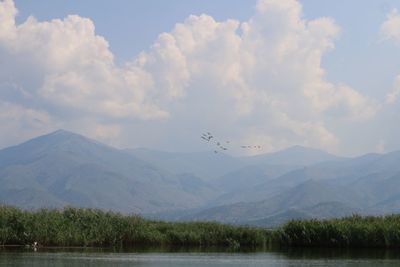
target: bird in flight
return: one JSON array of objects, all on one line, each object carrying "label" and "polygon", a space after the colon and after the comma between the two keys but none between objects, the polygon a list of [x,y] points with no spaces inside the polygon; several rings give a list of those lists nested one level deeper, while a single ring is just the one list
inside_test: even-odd
[{"label": "bird in flight", "polygon": [[203,133],[201,136],[202,139],[208,142],[213,138],[215,138],[210,134],[212,133],[206,132],[208,133]]},{"label": "bird in flight", "polygon": [[[228,140],[224,141],[217,141],[213,134],[210,132],[206,132],[201,134],[201,139],[216,146],[217,147],[214,151],[214,153],[219,153],[219,150],[224,151],[228,150],[227,144],[228,146],[229,144],[229,148],[233,148],[232,147],[231,141]],[[261,149],[261,147],[260,145],[256,145],[252,144],[254,145],[241,145],[240,147],[244,149]]]}]

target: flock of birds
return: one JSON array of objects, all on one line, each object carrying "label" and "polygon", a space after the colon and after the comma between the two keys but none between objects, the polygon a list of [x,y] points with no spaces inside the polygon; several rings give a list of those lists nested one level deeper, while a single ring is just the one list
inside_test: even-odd
[{"label": "flock of birds", "polygon": [[[201,139],[202,139],[206,142],[214,144],[216,146],[214,150],[214,153],[218,153],[220,151],[224,151],[228,150],[228,146],[232,143],[229,141],[218,141],[214,136],[214,135],[209,132],[206,132],[201,135]],[[261,146],[259,145],[241,145],[240,147],[244,149],[261,149]]]}]

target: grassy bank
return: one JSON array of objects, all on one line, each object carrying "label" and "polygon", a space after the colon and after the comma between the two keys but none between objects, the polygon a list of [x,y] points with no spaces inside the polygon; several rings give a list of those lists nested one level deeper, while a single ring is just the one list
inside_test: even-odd
[{"label": "grassy bank", "polygon": [[240,226],[225,225],[220,223],[206,222],[175,223],[147,220],[137,216],[130,216],[93,209],[85,209],[67,208],[60,210],[52,210],[26,211],[16,208],[4,206],[0,206],[0,245],[22,245],[31,244],[36,241],[43,246],[120,246],[125,247],[139,245],[193,246],[210,247],[216,246],[237,247],[262,247],[273,245],[292,247],[342,247],[346,248],[363,247],[400,248],[400,215],[394,215],[382,217],[368,217],[354,216],[340,219],[324,220],[297,220],[291,221],[279,228],[272,230]]},{"label": "grassy bank", "polygon": [[229,246],[234,247],[265,246],[270,240],[271,232],[263,229],[246,227],[241,227],[208,222],[174,223],[147,220],[137,216],[128,216],[115,213],[92,209],[84,209],[68,208],[61,210],[49,210],[45,209],[33,212],[21,210],[16,208],[1,206],[0,211],[0,245],[22,245],[31,244],[36,241],[43,246],[123,246],[146,245],[209,246]]}]

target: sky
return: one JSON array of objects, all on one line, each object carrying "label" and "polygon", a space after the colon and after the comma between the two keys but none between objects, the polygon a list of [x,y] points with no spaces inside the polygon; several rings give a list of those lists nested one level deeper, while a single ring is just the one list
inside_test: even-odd
[{"label": "sky", "polygon": [[[201,151],[215,148],[199,137],[205,131],[212,132],[218,139],[230,141],[227,153],[236,155],[265,153],[296,145],[318,148],[340,155],[353,156],[371,152],[388,152],[400,149],[400,52],[400,1],[288,0],[202,0],[134,0],[105,1],[101,0],[73,1],[47,0],[25,1],[0,0],[0,149],[61,128],[79,133],[117,147],[144,147],[172,151]],[[242,150],[241,145],[261,146],[261,148]]]}]

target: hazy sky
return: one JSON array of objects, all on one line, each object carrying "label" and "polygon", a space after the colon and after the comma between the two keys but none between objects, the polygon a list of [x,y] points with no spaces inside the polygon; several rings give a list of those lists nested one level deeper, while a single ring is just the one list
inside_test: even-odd
[{"label": "hazy sky", "polygon": [[147,147],[178,151],[194,151],[211,149],[199,137],[202,132],[209,131],[222,139],[231,141],[229,153],[243,153],[239,145],[261,145],[263,149],[246,151],[252,153],[273,151],[293,145],[301,145],[320,148],[342,155],[355,155],[368,152],[384,152],[400,149],[400,12],[400,1],[288,0],[173,0],[65,1],[49,0],[21,1],[0,1],[0,147],[11,145],[40,134],[62,128],[80,133],[119,147]]}]

